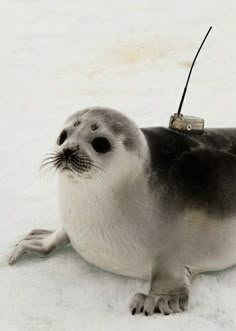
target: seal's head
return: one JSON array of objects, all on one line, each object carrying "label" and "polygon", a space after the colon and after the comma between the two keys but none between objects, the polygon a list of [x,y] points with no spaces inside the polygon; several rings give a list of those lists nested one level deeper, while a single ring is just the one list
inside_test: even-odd
[{"label": "seal's head", "polygon": [[56,152],[51,157],[51,161],[54,167],[58,170],[60,175],[67,176],[68,178],[87,179],[93,179],[105,173],[115,178],[130,176],[137,163],[137,159],[145,159],[144,150],[144,146],[145,140],[141,131],[134,122],[120,112],[111,109],[94,107],[82,110],[77,112],[68,118],[57,140]]}]

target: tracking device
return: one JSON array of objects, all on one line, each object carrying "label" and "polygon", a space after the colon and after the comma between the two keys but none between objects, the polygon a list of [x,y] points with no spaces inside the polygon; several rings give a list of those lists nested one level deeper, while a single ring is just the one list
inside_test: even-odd
[{"label": "tracking device", "polygon": [[194,65],[200,51],[206,39],[212,28],[213,27],[210,27],[197,52],[194,59],[192,64],[190,70],[186,83],[181,99],[178,110],[179,111],[170,117],[169,128],[175,130],[183,132],[189,134],[189,133],[194,134],[203,134],[204,130],[204,119],[192,116],[186,116],[182,114],[181,115],[181,111],[185,96],[190,78],[192,71]]}]

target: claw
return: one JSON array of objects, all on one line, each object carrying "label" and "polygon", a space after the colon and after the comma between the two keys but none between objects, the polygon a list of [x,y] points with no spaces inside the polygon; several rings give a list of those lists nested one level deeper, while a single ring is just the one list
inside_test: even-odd
[{"label": "claw", "polygon": [[147,296],[141,293],[137,293],[133,298],[130,305],[130,310],[133,315],[141,313],[145,316],[149,316],[157,312],[161,313],[167,316],[174,313],[179,313],[183,312],[182,306],[187,307],[188,299],[188,295],[186,289],[179,294],[179,290],[175,295],[172,291],[170,294],[162,295],[155,294],[151,293],[151,294]]},{"label": "claw", "polygon": [[136,311],[136,308],[133,308],[132,313],[132,315],[135,315]]}]

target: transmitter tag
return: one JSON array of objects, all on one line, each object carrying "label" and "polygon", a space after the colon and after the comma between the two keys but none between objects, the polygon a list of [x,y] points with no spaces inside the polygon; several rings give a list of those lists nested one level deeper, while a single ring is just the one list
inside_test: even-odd
[{"label": "transmitter tag", "polygon": [[180,131],[185,133],[202,134],[204,131],[204,120],[200,118],[191,116],[185,116],[182,114],[178,114],[176,113],[170,117],[169,128],[172,129]]}]

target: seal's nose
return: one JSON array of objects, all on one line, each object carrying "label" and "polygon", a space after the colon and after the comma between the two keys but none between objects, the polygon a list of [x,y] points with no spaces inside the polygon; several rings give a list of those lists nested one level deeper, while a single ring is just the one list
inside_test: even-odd
[{"label": "seal's nose", "polygon": [[64,149],[63,150],[63,154],[66,161],[68,161],[68,160],[70,157],[75,151],[75,150],[68,148]]}]

